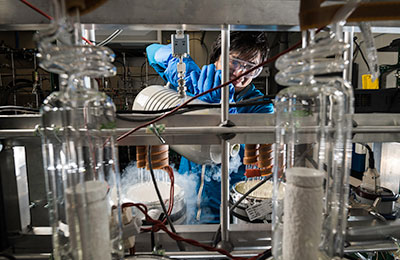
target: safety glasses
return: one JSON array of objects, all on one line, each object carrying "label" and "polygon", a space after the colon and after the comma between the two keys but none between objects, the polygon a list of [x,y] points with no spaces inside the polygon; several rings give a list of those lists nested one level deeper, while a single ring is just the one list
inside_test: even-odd
[{"label": "safety glasses", "polygon": [[[258,64],[256,64],[246,61],[231,56],[230,58],[231,68],[235,71],[239,71],[239,69],[242,73],[247,71],[251,69],[257,65]],[[246,75],[245,77],[255,78],[259,76],[262,71],[262,69],[264,68],[260,67],[259,68]]]}]

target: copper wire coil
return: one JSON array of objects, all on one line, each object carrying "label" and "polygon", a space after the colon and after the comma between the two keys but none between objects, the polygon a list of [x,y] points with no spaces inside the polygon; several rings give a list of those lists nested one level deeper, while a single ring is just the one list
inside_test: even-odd
[{"label": "copper wire coil", "polygon": [[244,154],[243,163],[246,165],[256,164],[258,160],[258,144],[246,144],[245,146],[245,150]]},{"label": "copper wire coil", "polygon": [[272,144],[261,144],[259,148],[258,162],[258,166],[261,168],[265,168],[270,167],[272,168],[273,160],[273,149]]},{"label": "copper wire coil", "polygon": [[[161,169],[165,167],[169,166],[169,154],[168,149],[169,151],[169,146],[167,145],[161,145],[157,146],[152,146],[151,149],[151,156],[152,168],[155,169]],[[149,169],[149,166],[147,161],[146,166],[146,168]]]},{"label": "copper wire coil", "polygon": [[146,165],[146,159],[147,151],[146,146],[137,146],[136,149],[136,153],[137,167],[140,168],[144,168]]},{"label": "copper wire coil", "polygon": [[[169,155],[168,153],[169,149],[168,145],[161,145],[157,146],[152,146],[151,149],[151,154],[152,168],[155,169],[160,169],[169,166]],[[147,151],[147,147],[145,146],[137,146],[136,156],[137,162],[137,166],[138,168],[142,168],[146,167],[146,169],[149,169]]]}]

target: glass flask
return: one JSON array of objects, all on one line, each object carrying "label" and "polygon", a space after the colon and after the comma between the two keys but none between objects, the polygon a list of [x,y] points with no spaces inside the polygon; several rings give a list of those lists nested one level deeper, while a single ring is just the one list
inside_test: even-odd
[{"label": "glass flask", "polygon": [[119,195],[119,175],[117,151],[113,134],[115,126],[115,106],[105,94],[89,89],[83,77],[75,80],[72,85],[61,87],[59,92],[52,93],[45,101],[41,109],[42,119],[42,146],[49,204],[50,220],[53,233],[53,247],[55,259],[111,259],[122,259],[123,253],[121,238],[122,231]]}]

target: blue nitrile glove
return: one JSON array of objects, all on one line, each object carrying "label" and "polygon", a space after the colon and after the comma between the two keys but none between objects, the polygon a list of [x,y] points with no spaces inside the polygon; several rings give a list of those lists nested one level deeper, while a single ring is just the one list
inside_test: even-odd
[{"label": "blue nitrile glove", "polygon": [[[147,56],[149,63],[164,80],[171,83],[173,89],[176,89],[178,85],[177,80],[178,80],[177,69],[177,65],[180,59],[172,57],[171,45],[151,44],[146,48]],[[193,94],[193,88],[190,75],[191,71],[200,74],[200,69],[190,56],[183,59],[186,66],[185,83],[187,87],[189,92]]]},{"label": "blue nitrile glove", "polygon": [[[193,85],[195,95],[202,93],[208,90],[217,86],[221,85],[221,70],[216,70],[214,63],[209,65],[205,65],[202,69],[200,74],[196,71],[191,72],[190,77],[191,75],[191,81]],[[202,96],[198,99],[210,103],[221,103],[221,88],[212,92]],[[229,84],[229,102],[234,102],[234,88],[233,84]]]}]

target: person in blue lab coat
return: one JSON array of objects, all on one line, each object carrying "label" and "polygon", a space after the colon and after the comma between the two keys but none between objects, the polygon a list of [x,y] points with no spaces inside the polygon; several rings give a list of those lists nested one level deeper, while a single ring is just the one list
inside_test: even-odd
[{"label": "person in blue lab coat", "polygon": [[[194,174],[198,176],[199,181],[202,174],[204,180],[203,184],[198,183],[196,191],[200,193],[201,199],[194,215],[197,223],[219,223],[220,205],[220,165],[210,165],[204,166],[194,163],[183,157],[180,163],[179,172],[182,174]],[[231,32],[230,37],[230,78],[233,79],[245,71],[266,60],[268,55],[269,49],[266,33],[262,32]],[[186,65],[186,73],[185,78],[188,95],[196,95],[221,84],[221,34],[216,40],[213,45],[210,57],[210,64],[204,66],[201,70],[197,65],[190,57],[184,58],[184,62]],[[170,45],[152,44],[146,50],[148,59],[150,64],[165,81],[170,83],[170,87],[174,89],[178,88],[178,82],[177,67],[178,59],[172,56]],[[237,102],[261,96],[264,95],[250,82],[261,73],[262,67],[241,78],[229,85],[230,98],[230,102]],[[230,113],[273,113],[273,105],[272,104],[250,106],[234,108],[230,108]],[[244,179],[244,164],[238,168],[236,167],[234,172],[230,172],[230,182],[231,186]],[[220,89],[198,98],[210,103],[220,103]],[[241,158],[243,158],[243,147],[240,152]],[[188,221],[193,224],[196,221]]]}]

